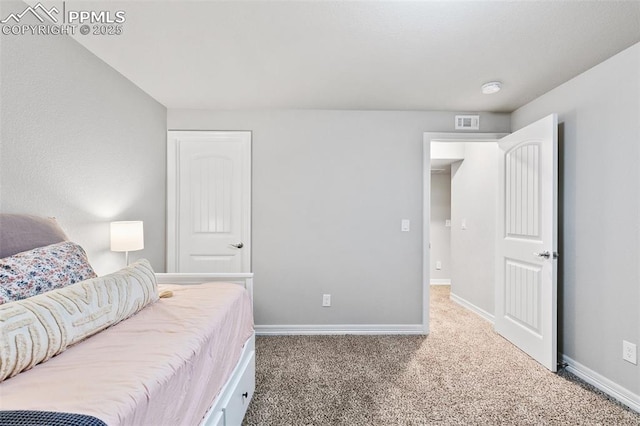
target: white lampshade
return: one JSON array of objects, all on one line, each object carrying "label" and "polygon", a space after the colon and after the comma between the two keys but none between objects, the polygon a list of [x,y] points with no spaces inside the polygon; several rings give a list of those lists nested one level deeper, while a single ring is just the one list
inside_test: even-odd
[{"label": "white lampshade", "polygon": [[143,221],[119,221],[110,223],[110,229],[111,251],[122,252],[141,250],[144,248],[144,242]]}]

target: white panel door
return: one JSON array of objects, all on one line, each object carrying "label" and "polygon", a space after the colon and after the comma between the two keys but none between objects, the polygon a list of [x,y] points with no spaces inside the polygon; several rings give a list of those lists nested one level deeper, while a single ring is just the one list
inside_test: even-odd
[{"label": "white panel door", "polygon": [[250,182],[251,132],[188,131],[180,132],[170,131],[168,141],[168,190],[169,213],[168,218],[168,272],[250,272]]},{"label": "white panel door", "polygon": [[557,174],[558,166],[557,143],[557,117],[554,113],[498,141],[500,154],[497,226],[496,271],[495,330],[551,371],[557,371],[557,262],[556,258],[557,242]]}]

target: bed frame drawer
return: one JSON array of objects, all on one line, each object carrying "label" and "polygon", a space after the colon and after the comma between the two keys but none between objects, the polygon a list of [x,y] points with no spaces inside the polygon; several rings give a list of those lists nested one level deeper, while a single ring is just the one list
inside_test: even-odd
[{"label": "bed frame drawer", "polygon": [[254,392],[255,388],[255,334],[252,334],[247,340],[244,345],[239,360],[229,378],[223,386],[219,394],[212,404],[209,410],[204,416],[200,426],[240,426]]},{"label": "bed frame drawer", "polygon": [[255,390],[255,351],[252,351],[250,355],[242,367],[241,372],[238,379],[237,386],[234,386],[234,391],[223,405],[224,421],[224,426],[240,426],[252,397]]},{"label": "bed frame drawer", "polygon": [[216,414],[212,416],[212,419],[211,426],[225,426],[224,423],[224,413],[221,409],[220,411],[216,412]]}]

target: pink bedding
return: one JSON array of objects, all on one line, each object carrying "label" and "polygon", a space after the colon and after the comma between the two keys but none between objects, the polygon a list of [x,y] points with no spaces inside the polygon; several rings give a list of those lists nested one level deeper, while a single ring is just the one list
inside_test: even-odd
[{"label": "pink bedding", "polygon": [[174,292],[173,298],[162,299],[127,320],[81,342],[48,361],[0,383],[0,410],[31,410],[60,411],[92,415],[111,425],[194,425],[199,423],[237,363],[243,346],[253,332],[253,320],[250,299],[243,287],[235,284],[212,283],[199,285],[161,285],[160,291],[168,289]]}]

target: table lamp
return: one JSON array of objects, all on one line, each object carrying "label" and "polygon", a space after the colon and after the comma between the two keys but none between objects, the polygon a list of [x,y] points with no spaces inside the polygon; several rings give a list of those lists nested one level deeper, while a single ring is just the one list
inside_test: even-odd
[{"label": "table lamp", "polygon": [[129,252],[132,251],[142,250],[144,247],[144,242],[143,221],[118,221],[110,223],[110,231],[111,251],[120,252],[125,252],[125,257],[126,265],[129,265]]}]

